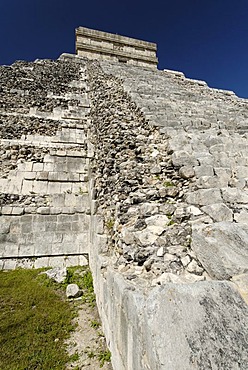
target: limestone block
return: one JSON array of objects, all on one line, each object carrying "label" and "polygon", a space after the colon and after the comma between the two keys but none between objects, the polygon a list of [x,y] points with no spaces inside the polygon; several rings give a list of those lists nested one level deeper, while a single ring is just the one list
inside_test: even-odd
[{"label": "limestone block", "polygon": [[213,157],[214,157],[214,167],[220,167],[231,168],[235,166],[236,165],[235,160],[236,159],[232,157],[228,157],[227,153],[225,152],[221,152],[219,153],[215,153]]},{"label": "limestone block", "polygon": [[49,163],[53,163],[54,161],[54,157],[49,154],[45,154],[44,158],[43,162],[44,160],[44,164]]},{"label": "limestone block", "polygon": [[17,243],[6,242],[2,244],[0,252],[1,253],[1,257],[11,257],[15,258],[19,256],[19,247]]},{"label": "limestone block", "polygon": [[65,205],[65,196],[68,194],[53,194],[51,197],[51,205],[55,207],[64,207]]},{"label": "limestone block", "polygon": [[58,207],[51,207],[50,210],[50,214],[53,215],[57,215],[62,213],[62,208]]},{"label": "limestone block", "polygon": [[80,200],[78,195],[77,197],[75,194],[70,194],[66,193],[64,196],[64,206],[67,207],[74,207],[79,205],[80,204]]},{"label": "limestone block", "polygon": [[24,208],[20,207],[13,207],[12,210],[12,215],[19,216],[23,214],[24,212]]},{"label": "limestone block", "polygon": [[189,206],[188,208],[187,206],[187,212],[194,216],[198,216],[203,214],[203,212],[197,207],[193,206]]},{"label": "limestone block", "polygon": [[[216,167],[214,168],[214,172],[218,178],[222,179],[222,181],[226,182],[227,184],[230,179],[232,175],[232,170],[230,168]],[[224,187],[223,185],[222,187]]]},{"label": "limestone block", "polygon": [[66,278],[67,272],[66,268],[64,267],[62,268],[58,267],[53,269],[52,269],[44,272],[49,278],[54,280],[59,283],[60,283],[64,282]]},{"label": "limestone block", "polygon": [[6,220],[5,221],[5,217],[4,219],[2,215],[1,219],[0,228],[0,234],[8,234],[10,231],[10,221]]},{"label": "limestone block", "polygon": [[[50,162],[46,163],[44,163],[43,170],[48,172],[52,171],[51,172],[55,170],[55,166],[54,163]],[[51,158],[53,158],[52,156]]]},{"label": "limestone block", "polygon": [[31,257],[35,256],[35,248],[34,244],[28,243],[24,243],[26,244],[20,244],[19,249],[19,251],[18,256],[21,257],[28,257],[33,258]]},{"label": "limestone block", "polygon": [[213,176],[214,174],[213,167],[209,165],[204,165],[206,166],[201,165],[199,166],[194,167],[194,170],[197,178],[200,178],[202,176]]},{"label": "limestone block", "polygon": [[[201,167],[208,166],[209,166],[213,167],[215,163],[214,158],[212,155],[208,154],[208,155],[200,153],[197,153],[197,158]],[[195,170],[196,172],[196,167]]]},{"label": "limestone block", "polygon": [[46,215],[50,214],[50,207],[38,207],[37,209],[37,213],[40,214]]},{"label": "limestone block", "polygon": [[2,216],[3,215],[11,215],[12,213],[12,207],[10,206],[3,206],[1,209]]},{"label": "limestone block", "polygon": [[43,171],[44,167],[43,168],[43,163],[38,163],[34,162],[33,165],[32,171],[36,171],[39,172]]},{"label": "limestone block", "polygon": [[33,162],[24,162],[25,166],[25,171],[29,172],[32,171],[33,171]]},{"label": "limestone block", "polygon": [[223,279],[228,279],[235,275],[244,273],[248,271],[248,231],[242,229],[239,225],[229,222],[221,222],[209,225],[192,225],[192,248],[201,263],[211,277],[222,280]]},{"label": "limestone block", "polygon": [[0,179],[0,191],[3,193],[8,193],[8,188],[9,180],[7,179]]},{"label": "limestone block", "polygon": [[23,177],[25,178],[23,179],[30,180],[35,180],[37,175],[36,172],[24,172]]},{"label": "limestone block", "polygon": [[79,174],[69,173],[67,174],[67,178],[66,180],[70,182],[79,182],[80,180],[80,176]]},{"label": "limestone block", "polygon": [[239,213],[235,213],[234,216],[234,220],[238,223],[243,224],[245,228],[248,224],[248,214],[247,210],[241,210],[241,212]]},{"label": "limestone block", "polygon": [[238,179],[244,178],[248,179],[248,166],[237,166],[235,170],[235,174]]},{"label": "limestone block", "polygon": [[168,217],[165,215],[158,214],[158,215],[151,216],[145,219],[145,222],[147,226],[158,226],[163,228],[163,229],[167,226],[170,221]]},{"label": "limestone block", "polygon": [[89,264],[88,260],[85,256],[81,255],[79,257],[79,265],[81,266],[85,266],[89,265]]},{"label": "limestone block", "polygon": [[33,184],[32,191],[37,194],[47,194],[48,184],[48,182],[46,181],[33,181]]},{"label": "limestone block", "polygon": [[24,179],[23,182],[21,192],[21,194],[26,195],[28,195],[33,192],[33,181]]},{"label": "limestone block", "polygon": [[202,207],[201,209],[207,214],[215,221],[217,222],[224,221],[233,221],[233,213],[230,208],[229,208],[223,203],[216,203],[218,204],[213,204],[206,206]]},{"label": "limestone block", "polygon": [[15,259],[8,259],[4,260],[3,270],[4,269],[5,270],[12,270],[16,269],[17,264],[17,260]]},{"label": "limestone block", "polygon": [[65,182],[70,181],[68,180],[68,176],[67,172],[58,172],[57,174],[57,178],[58,180],[56,181]]},{"label": "limestone block", "polygon": [[238,203],[247,204],[248,202],[248,191],[244,189],[243,190],[236,188],[223,188],[222,191],[222,196],[224,201],[228,203]]},{"label": "limestone block", "polygon": [[22,178],[20,176],[15,179],[13,179],[8,183],[8,187],[6,192],[8,193],[15,194],[19,194],[21,193],[22,185]]},{"label": "limestone block", "polygon": [[[73,188],[71,183],[69,182],[62,182],[60,183],[59,184],[60,192],[63,193],[69,192],[68,193],[72,192]],[[57,190],[56,192],[58,192]]]},{"label": "limestone block", "polygon": [[199,163],[197,159],[191,154],[185,151],[177,151],[172,154],[172,162],[175,167],[190,166],[195,166],[199,165]]},{"label": "limestone block", "polygon": [[157,240],[158,236],[158,234],[151,231],[146,228],[147,229],[145,229],[141,231],[134,232],[134,235],[139,245],[147,246],[153,244]]},{"label": "limestone block", "polygon": [[79,297],[83,294],[82,290],[80,290],[79,286],[76,284],[68,284],[68,286],[66,288],[66,294],[67,298],[75,298]]},{"label": "limestone block", "polygon": [[50,171],[48,174],[48,180],[51,181],[58,181],[58,172],[54,172]]},{"label": "limestone block", "polygon": [[[248,325],[248,307],[239,295],[233,283],[225,282],[201,282],[193,284],[167,284],[153,289],[149,295],[147,302],[145,334],[147,338],[153,338],[147,354],[149,364],[156,364],[157,369],[183,370],[202,369],[216,369],[220,368],[227,369],[245,369],[248,361],[247,341]],[[156,348],[155,359],[152,350]],[[149,339],[147,339],[147,345],[149,345]],[[166,312],[166,321],[164,318]]]},{"label": "limestone block", "polygon": [[140,214],[143,216],[148,216],[158,213],[158,208],[159,204],[151,203],[143,203],[139,208]]},{"label": "limestone block", "polygon": [[219,189],[199,189],[199,190],[186,194],[186,202],[190,204],[200,205],[201,206],[207,205],[215,203],[223,203],[222,199],[221,194]]},{"label": "limestone block", "polygon": [[35,258],[34,264],[34,268],[39,269],[37,268],[48,267],[49,265],[49,257],[41,257],[39,258]]},{"label": "limestone block", "polygon": [[[207,189],[208,188],[213,188],[222,187],[222,184],[219,184],[219,179],[216,177],[218,176],[201,176],[200,178],[196,180],[196,184],[197,188],[203,188]],[[223,187],[228,185],[226,181],[224,184],[223,182]]]},{"label": "limestone block", "polygon": [[62,192],[60,183],[52,182],[48,182],[47,185],[47,194],[60,194],[58,193]]},{"label": "limestone block", "polygon": [[193,177],[195,176],[195,172],[193,167],[191,166],[184,166],[182,167],[181,167],[179,171],[179,175],[184,179],[188,179]]}]

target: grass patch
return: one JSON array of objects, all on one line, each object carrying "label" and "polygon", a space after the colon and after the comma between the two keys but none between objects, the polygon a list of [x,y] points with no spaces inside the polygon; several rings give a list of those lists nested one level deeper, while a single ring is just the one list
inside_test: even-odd
[{"label": "grass patch", "polygon": [[0,369],[11,370],[42,370],[47,369],[62,370],[70,359],[65,347],[64,342],[74,328],[71,323],[75,314],[70,303],[65,300],[60,288],[50,283],[50,280],[43,275],[39,275],[41,270],[14,270],[16,271],[0,272]]},{"label": "grass patch", "polygon": [[173,182],[169,181],[164,181],[163,184],[164,187],[174,187],[175,185]]},{"label": "grass patch", "polygon": [[100,368],[102,368],[105,362],[110,362],[111,360],[111,352],[108,350],[101,350],[99,351],[89,351],[88,350],[87,355],[90,359],[93,358],[97,358],[99,362]]},{"label": "grass patch", "polygon": [[98,329],[99,328],[101,324],[96,320],[91,320],[90,325],[92,328]]},{"label": "grass patch", "polygon": [[67,276],[64,284],[62,284],[66,287],[69,283],[70,284],[74,283],[78,285],[80,289],[82,289],[84,293],[82,297],[82,301],[85,303],[89,304],[89,306],[94,307],[95,305],[96,300],[94,292],[93,279],[92,275],[88,268],[89,267],[84,267],[79,266],[75,267],[71,267],[67,268]]},{"label": "grass patch", "polygon": [[111,352],[108,350],[104,351],[101,351],[98,355],[98,359],[100,363],[100,368],[103,367],[104,363],[106,362],[110,362],[111,360]]},{"label": "grass patch", "polygon": [[112,219],[108,219],[105,223],[106,226],[109,231],[112,231],[115,223],[115,220],[111,218]]}]

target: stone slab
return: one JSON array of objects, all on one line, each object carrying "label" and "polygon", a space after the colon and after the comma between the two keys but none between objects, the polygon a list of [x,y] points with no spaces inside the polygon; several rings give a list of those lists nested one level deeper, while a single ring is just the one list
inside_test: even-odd
[{"label": "stone slab", "polygon": [[209,275],[216,279],[221,279],[219,280],[228,279],[235,275],[248,272],[248,231],[243,229],[240,225],[229,222],[220,222],[208,225],[193,225],[192,230],[192,248],[203,266],[207,271]]}]

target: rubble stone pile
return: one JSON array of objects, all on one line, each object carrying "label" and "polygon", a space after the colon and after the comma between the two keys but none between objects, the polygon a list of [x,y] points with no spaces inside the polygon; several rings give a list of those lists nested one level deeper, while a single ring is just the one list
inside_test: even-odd
[{"label": "rubble stone pile", "polygon": [[119,78],[105,74],[101,69],[98,63],[94,62],[89,65],[89,78],[91,105],[91,125],[90,130],[96,150],[94,160],[96,197],[98,201],[105,220],[106,233],[109,233],[109,247],[110,253],[115,253],[118,269],[129,279],[134,279],[141,275],[146,278],[149,283],[161,283],[161,273],[163,281],[195,281],[204,280],[208,277],[191,248],[191,225],[189,221],[191,215],[190,208],[184,200],[185,195],[193,185],[195,174],[192,167],[184,166],[179,169],[172,164],[172,153],[168,145],[168,136],[162,133],[148,122],[144,115],[123,89]]}]

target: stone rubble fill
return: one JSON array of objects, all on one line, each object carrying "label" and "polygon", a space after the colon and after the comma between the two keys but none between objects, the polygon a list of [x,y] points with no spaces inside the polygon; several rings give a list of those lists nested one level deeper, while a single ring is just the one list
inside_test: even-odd
[{"label": "stone rubble fill", "polygon": [[90,140],[95,145],[95,155],[90,169],[94,172],[96,196],[99,205],[98,212],[103,214],[105,221],[105,229],[109,236],[108,241],[108,246],[110,254],[114,255],[116,267],[129,279],[134,279],[141,276],[153,283],[159,283],[158,276],[162,275],[168,281],[173,281],[175,274],[180,281],[194,281],[205,280],[208,276],[204,269],[191,249],[191,235],[190,212],[183,196],[194,186],[194,171],[192,167],[186,166],[180,169],[173,164],[172,154],[168,145],[168,135],[162,133],[148,122],[145,116],[124,90],[119,78],[105,74],[97,62],[88,62],[88,78],[90,89],[91,110]]}]

